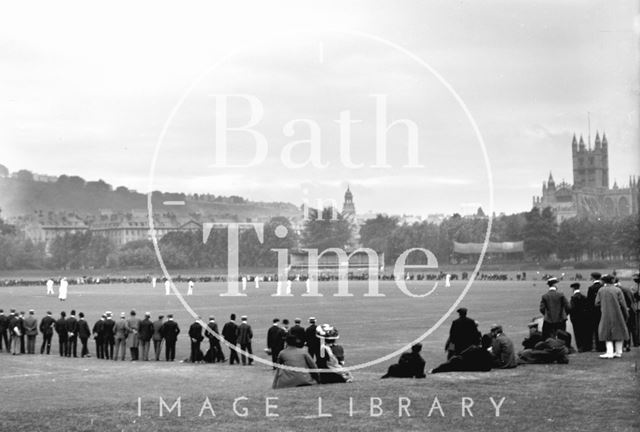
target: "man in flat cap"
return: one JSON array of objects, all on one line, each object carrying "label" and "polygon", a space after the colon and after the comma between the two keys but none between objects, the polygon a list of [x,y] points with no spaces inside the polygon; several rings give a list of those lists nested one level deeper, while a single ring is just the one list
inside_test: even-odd
[{"label": "man in flat cap", "polygon": [[103,328],[104,348],[104,353],[105,359],[113,359],[114,354],[115,336],[115,322],[112,317],[112,311],[105,311],[106,318],[104,322]]},{"label": "man in flat cap", "polygon": [[115,354],[113,358],[114,361],[117,361],[120,355],[122,361],[124,361],[126,356],[127,337],[129,333],[129,328],[127,323],[126,316],[125,312],[121,312],[120,316],[120,320],[116,322],[114,327],[115,347]]},{"label": "man in flat cap", "polygon": [[529,333],[528,337],[523,340],[522,345],[525,349],[533,349],[536,344],[544,340],[541,333],[538,328],[538,322],[534,319],[528,325]]},{"label": "man in flat cap", "polygon": [[515,368],[517,365],[517,361],[512,341],[504,334],[502,326],[494,324],[490,330],[493,340],[490,351],[493,357],[493,367],[502,369]]},{"label": "man in flat cap", "polygon": [[102,314],[99,320],[96,321],[93,326],[92,331],[96,347],[96,357],[99,359],[104,359],[105,357],[104,348],[105,344],[104,337],[104,324],[106,319],[106,315]]},{"label": "man in flat cap", "polygon": [[54,330],[55,320],[52,316],[51,312],[47,310],[47,315],[41,319],[39,329],[42,334],[43,341],[41,345],[40,354],[44,354],[46,349],[46,354],[49,355],[51,347],[51,342]]},{"label": "man in flat cap", "polygon": [[140,345],[142,353],[142,361],[148,361],[149,359],[150,342],[153,336],[154,332],[154,326],[151,320],[151,316],[150,312],[146,312],[144,319],[140,321],[138,333],[138,338]]},{"label": "man in flat cap", "polygon": [[592,283],[588,288],[587,294],[588,306],[588,322],[590,338],[589,350],[593,349],[595,339],[595,347],[596,351],[603,352],[605,351],[605,343],[599,340],[598,331],[601,315],[600,307],[595,306],[595,301],[598,291],[603,285],[601,279],[602,274],[598,272],[594,272],[590,274]]},{"label": "man in flat cap", "polygon": [[564,294],[557,291],[557,287],[558,279],[554,277],[550,277],[547,281],[548,291],[542,296],[539,309],[543,317],[543,322],[542,335],[545,340],[550,337],[555,337],[557,330],[566,330],[566,321],[569,310],[569,304]]},{"label": "man in flat cap", "polygon": [[587,297],[582,294],[580,290],[580,284],[576,282],[571,284],[570,286],[573,290],[573,294],[570,300],[570,317],[573,328],[577,348],[579,352],[591,351],[591,336],[589,330],[589,310],[590,310]]},{"label": "man in flat cap", "polygon": [[266,345],[271,355],[273,365],[274,363],[273,369],[277,369],[275,365],[277,362],[278,356],[284,348],[286,333],[284,329],[280,325],[280,318],[274,318],[273,321],[272,326],[270,326],[267,332],[267,341]]},{"label": "man in flat cap", "polygon": [[27,338],[27,354],[35,354],[35,349],[36,339],[38,331],[38,322],[34,315],[35,312],[32,308],[24,320],[24,328],[25,334]]},{"label": "man in flat cap", "polygon": [[449,358],[454,355],[458,355],[472,345],[476,345],[480,344],[481,335],[474,320],[468,317],[467,316],[467,308],[462,307],[457,310],[459,317],[452,322],[449,334],[449,343],[446,349]]},{"label": "man in flat cap", "polygon": [[317,336],[316,329],[317,329],[316,318],[311,316],[309,319],[309,326],[305,329],[306,343],[309,355],[315,360],[319,357],[320,345],[320,341]]},{"label": "man in flat cap", "polygon": [[296,347],[301,348],[305,345],[306,339],[306,333],[305,329],[301,325],[301,318],[294,318],[294,324],[289,330],[288,334],[295,336],[296,340]]},{"label": "man in flat cap", "polygon": [[219,337],[219,329],[214,316],[210,316],[209,321],[207,325],[208,330],[205,334],[209,341],[209,356],[207,360],[208,361],[213,363],[218,362],[222,362],[226,361],[224,354],[221,348]]},{"label": "man in flat cap", "polygon": [[59,353],[61,357],[66,356],[68,341],[68,333],[66,329],[66,312],[62,311],[60,314],[60,318],[56,321],[55,326],[55,330],[58,335],[59,349]]},{"label": "man in flat cap", "polygon": [[157,320],[153,322],[153,335],[152,337],[154,349],[155,360],[158,361],[160,360],[160,356],[162,349],[162,343],[163,339],[162,330],[164,315],[159,315]]},{"label": "man in flat cap", "polygon": [[252,365],[253,359],[245,354],[252,355],[252,340],[253,334],[251,326],[247,323],[247,316],[243,315],[241,318],[241,322],[237,330],[237,342],[240,347],[242,351],[241,355],[241,359],[242,365],[249,364],[247,365]]},{"label": "man in flat cap", "polygon": [[175,361],[175,348],[177,340],[178,334],[180,333],[180,329],[177,323],[173,319],[173,314],[167,314],[167,321],[163,325],[161,330],[163,337],[165,341],[165,357],[166,361]]}]

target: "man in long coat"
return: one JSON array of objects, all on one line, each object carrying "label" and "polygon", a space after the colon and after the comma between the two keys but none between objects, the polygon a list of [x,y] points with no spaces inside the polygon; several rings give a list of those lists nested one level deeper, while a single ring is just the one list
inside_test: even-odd
[{"label": "man in long coat", "polygon": [[150,318],[150,312],[145,312],[145,318],[140,322],[138,336],[139,341],[142,348],[142,361],[148,361],[149,359],[150,342],[154,334],[154,326]]},{"label": "man in long coat", "polygon": [[622,356],[623,345],[623,341],[628,339],[629,335],[626,322],[628,317],[628,313],[625,301],[621,290],[614,285],[614,277],[610,275],[604,275],[601,279],[605,285],[598,292],[595,301],[595,305],[600,307],[601,313],[601,317],[598,332],[599,339],[605,342],[606,350],[605,354],[600,355],[600,357],[609,359]]},{"label": "man in long coat", "polygon": [[268,329],[267,334],[267,348],[271,351],[272,361],[274,364],[273,369],[276,369],[275,363],[278,361],[278,356],[284,348],[286,333],[284,329],[279,325],[279,318],[274,318],[272,326]]},{"label": "man in long coat", "polygon": [[53,334],[53,326],[55,325],[55,321],[50,311],[47,311],[47,315],[40,321],[39,329],[42,334],[43,340],[40,351],[40,354],[44,354],[46,349],[46,354],[49,355],[50,354],[51,342]]},{"label": "man in long coat", "polygon": [[180,329],[177,323],[173,319],[173,314],[167,314],[167,321],[162,325],[161,332],[165,341],[165,361],[175,361],[175,348],[177,340],[178,334],[180,333]]},{"label": "man in long coat", "polygon": [[566,330],[566,321],[569,310],[569,304],[564,294],[558,292],[556,285],[559,279],[552,277],[547,280],[547,284],[550,289],[542,296],[539,309],[544,318],[542,332],[544,339],[555,336],[557,330]]},{"label": "man in long coat", "polygon": [[591,351],[592,342],[591,341],[591,335],[589,331],[589,318],[588,314],[590,309],[587,297],[580,292],[580,283],[574,283],[570,285],[574,292],[570,300],[570,317],[573,328],[577,348],[579,352]]},{"label": "man in long coat", "polygon": [[30,309],[28,316],[24,320],[24,326],[25,334],[27,338],[27,354],[35,354],[36,339],[38,331],[38,322],[34,315],[34,309]]},{"label": "man in long coat", "polygon": [[601,275],[599,272],[594,272],[590,274],[593,282],[588,288],[587,296],[589,309],[588,313],[589,317],[589,327],[591,344],[592,346],[595,339],[595,347],[596,351],[604,351],[604,343],[599,339],[598,332],[599,325],[601,314],[600,308],[595,305],[595,301],[597,293],[602,286]]},{"label": "man in long coat", "polygon": [[137,361],[139,357],[139,340],[138,336],[139,328],[141,320],[137,318],[135,310],[130,310],[130,317],[127,321],[129,332],[127,338],[127,344],[130,347],[131,361]]},{"label": "man in long coat", "polygon": [[[226,342],[230,345],[234,347],[237,345],[237,332],[238,326],[235,321],[236,317],[235,313],[230,314],[230,320],[224,325],[222,331],[222,335]],[[231,347],[230,350],[229,364],[232,365],[235,363],[240,363],[237,351]]]},{"label": "man in long coat", "polygon": [[60,315],[60,318],[56,321],[55,326],[56,333],[58,334],[59,348],[59,352],[60,356],[65,356],[67,351],[68,337],[66,326],[66,314],[63,310]]},{"label": "man in long coat", "polygon": [[247,316],[241,316],[241,323],[238,327],[237,332],[237,342],[243,352],[241,353],[241,357],[242,365],[249,364],[247,365],[252,365],[253,359],[245,354],[252,355],[252,342],[253,334],[251,326],[247,322]]}]

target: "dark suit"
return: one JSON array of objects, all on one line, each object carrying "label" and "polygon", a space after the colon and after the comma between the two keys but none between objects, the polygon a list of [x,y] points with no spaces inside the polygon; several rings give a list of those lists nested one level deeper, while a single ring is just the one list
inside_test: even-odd
[{"label": "dark suit", "polygon": [[2,351],[3,341],[4,341],[5,350],[10,351],[10,347],[8,333],[7,331],[9,327],[9,318],[4,313],[0,315],[0,351]]},{"label": "dark suit", "polygon": [[96,348],[96,355],[98,359],[104,359],[105,357],[104,346],[105,348],[104,333],[104,325],[105,319],[100,319],[94,323],[92,330],[94,337]]},{"label": "dark suit", "polygon": [[165,357],[166,361],[175,361],[175,348],[177,337],[180,332],[179,326],[176,322],[170,319],[164,323],[162,327],[161,332],[166,343],[165,353]]},{"label": "dark suit", "polygon": [[215,321],[211,321],[208,323],[208,327],[210,330],[206,334],[209,340],[209,348],[211,355],[211,359],[206,361],[217,362],[224,362],[225,360],[224,354],[221,348],[220,341],[215,335],[218,335],[218,326]]},{"label": "dark suit", "polygon": [[[279,353],[283,350],[286,334],[284,330],[278,324],[274,324],[268,329],[267,336],[267,346],[271,351],[272,361],[274,364],[277,363]],[[275,365],[273,368],[276,369]]]},{"label": "dark suit", "polygon": [[53,334],[53,328],[55,324],[55,320],[51,316],[47,315],[48,316],[43,317],[40,323],[39,328],[40,332],[42,333],[43,339],[40,352],[42,354],[44,354],[46,348],[46,354],[48,355],[50,354],[51,342]]},{"label": "dark suit", "polygon": [[524,339],[522,343],[522,344],[525,349],[533,349],[537,343],[541,342],[544,340],[540,331],[536,330],[534,332],[529,334],[529,336]]},{"label": "dark suit", "polygon": [[115,321],[111,318],[105,318],[102,329],[103,331],[104,351],[104,355],[105,359],[113,359],[114,351],[115,340],[114,336],[115,334],[114,330],[115,326]]},{"label": "dark suit", "polygon": [[201,343],[204,338],[202,334],[202,326],[198,322],[194,322],[189,328],[188,333],[191,341],[190,360],[193,363],[195,363],[202,360],[200,347]]},{"label": "dark suit", "polygon": [[593,342],[595,338],[595,346],[597,351],[605,351],[605,342],[599,340],[598,331],[601,315],[600,307],[595,305],[595,300],[598,292],[602,287],[602,283],[599,281],[595,281],[588,289],[587,295],[589,311],[588,312],[589,332],[590,344],[589,351],[592,347]]},{"label": "dark suit", "polygon": [[542,333],[544,339],[554,336],[557,330],[566,330],[566,321],[569,310],[569,304],[565,296],[555,289],[551,289],[542,296],[539,309],[544,317]]},{"label": "dark suit", "polygon": [[243,352],[241,355],[241,360],[243,365],[247,364],[251,365],[254,361],[249,357],[248,359],[245,353],[252,354],[252,346],[251,342],[253,335],[251,326],[247,322],[243,321],[238,327],[237,332],[237,342]]},{"label": "dark suit", "polygon": [[23,321],[24,326],[25,334],[27,338],[27,350],[28,354],[35,354],[35,344],[36,338],[38,331],[38,326],[37,319],[33,315],[29,314]]},{"label": "dark suit", "polygon": [[159,361],[162,347],[162,342],[163,338],[162,333],[163,320],[159,319],[153,322],[153,334],[152,338],[154,347],[155,359],[157,361]]},{"label": "dark suit", "polygon": [[309,355],[314,359],[316,359],[316,361],[319,356],[320,346],[320,341],[317,336],[316,331],[317,327],[315,323],[310,325],[305,329],[305,335],[306,343]]},{"label": "dark suit", "polygon": [[75,316],[69,316],[66,321],[66,329],[69,334],[67,348],[65,355],[69,358],[72,354],[74,358],[77,357],[77,349],[78,327],[78,322]]},{"label": "dark suit", "polygon": [[[237,331],[238,325],[233,321],[228,321],[224,326],[222,331],[222,335],[226,342],[231,345],[236,346],[237,344]],[[230,352],[229,363],[231,365],[235,363],[240,363],[239,357],[237,352],[232,348],[230,348]]]},{"label": "dark suit", "polygon": [[154,326],[149,317],[146,317],[140,322],[138,334],[138,339],[142,348],[142,361],[148,361],[149,357],[150,341],[153,336],[154,332]]},{"label": "dark suit", "polygon": [[591,336],[589,332],[589,309],[588,298],[579,292],[573,294],[570,300],[570,317],[574,332],[576,345],[579,352],[590,351],[592,346],[591,340]]},{"label": "dark suit", "polygon": [[462,316],[452,322],[449,335],[449,340],[452,345],[453,343],[453,354],[459,355],[462,351],[466,350],[469,346],[479,344],[481,335],[478,330],[474,320],[465,316]]},{"label": "dark suit", "polygon": [[77,323],[77,328],[78,336],[80,339],[82,347],[81,348],[81,357],[89,356],[89,351],[87,345],[88,340],[91,334],[91,331],[88,324],[84,318],[80,318]]},{"label": "dark suit", "polygon": [[11,315],[9,318],[9,328],[10,336],[11,352],[15,355],[20,353],[20,335],[22,331],[21,328],[19,317],[15,315]]},{"label": "dark suit", "polygon": [[18,326],[20,330],[20,334],[19,338],[20,342],[20,352],[21,354],[25,354],[26,350],[26,345],[25,340],[26,338],[24,326],[24,317],[19,315],[18,320]]},{"label": "dark suit", "polygon": [[58,335],[59,345],[59,352],[60,356],[66,356],[68,341],[68,335],[66,327],[66,320],[63,316],[56,321],[55,326],[55,330]]}]

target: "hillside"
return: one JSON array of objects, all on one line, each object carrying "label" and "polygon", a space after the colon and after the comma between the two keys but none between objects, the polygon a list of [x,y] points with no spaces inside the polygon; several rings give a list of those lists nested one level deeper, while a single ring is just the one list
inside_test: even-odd
[{"label": "hillside", "polygon": [[[56,182],[35,181],[26,175],[21,177],[0,177],[0,207],[3,217],[9,218],[41,212],[73,212],[80,215],[95,215],[105,210],[121,213],[136,211],[147,211],[147,195],[119,187],[114,190],[105,181],[87,182],[78,177],[60,176]],[[274,203],[252,202],[239,197],[218,197],[211,195],[186,195],[179,193],[171,193],[153,192],[154,213],[172,212],[178,216],[187,216],[191,214],[199,214],[203,216],[236,218],[241,220],[270,217],[279,215],[290,217],[301,213],[297,207],[289,203]],[[163,201],[186,201],[186,206],[165,206]]]}]

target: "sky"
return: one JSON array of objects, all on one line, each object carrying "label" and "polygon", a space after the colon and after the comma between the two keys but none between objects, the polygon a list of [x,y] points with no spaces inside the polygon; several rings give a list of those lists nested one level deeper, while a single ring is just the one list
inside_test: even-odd
[{"label": "sky", "polygon": [[479,207],[507,213],[527,211],[551,171],[556,181],[572,182],[571,137],[605,132],[609,143],[610,184],[626,185],[630,175],[640,175],[638,52],[639,13],[636,1],[519,1],[477,1],[190,2],[185,5],[157,2],[111,2],[97,5],[86,2],[16,2],[0,5],[0,162],[12,171],[23,169],[50,175],[68,174],[147,192],[151,190],[243,196],[253,200],[341,204],[346,187],[352,190],[357,211],[397,214],[472,213]]}]

